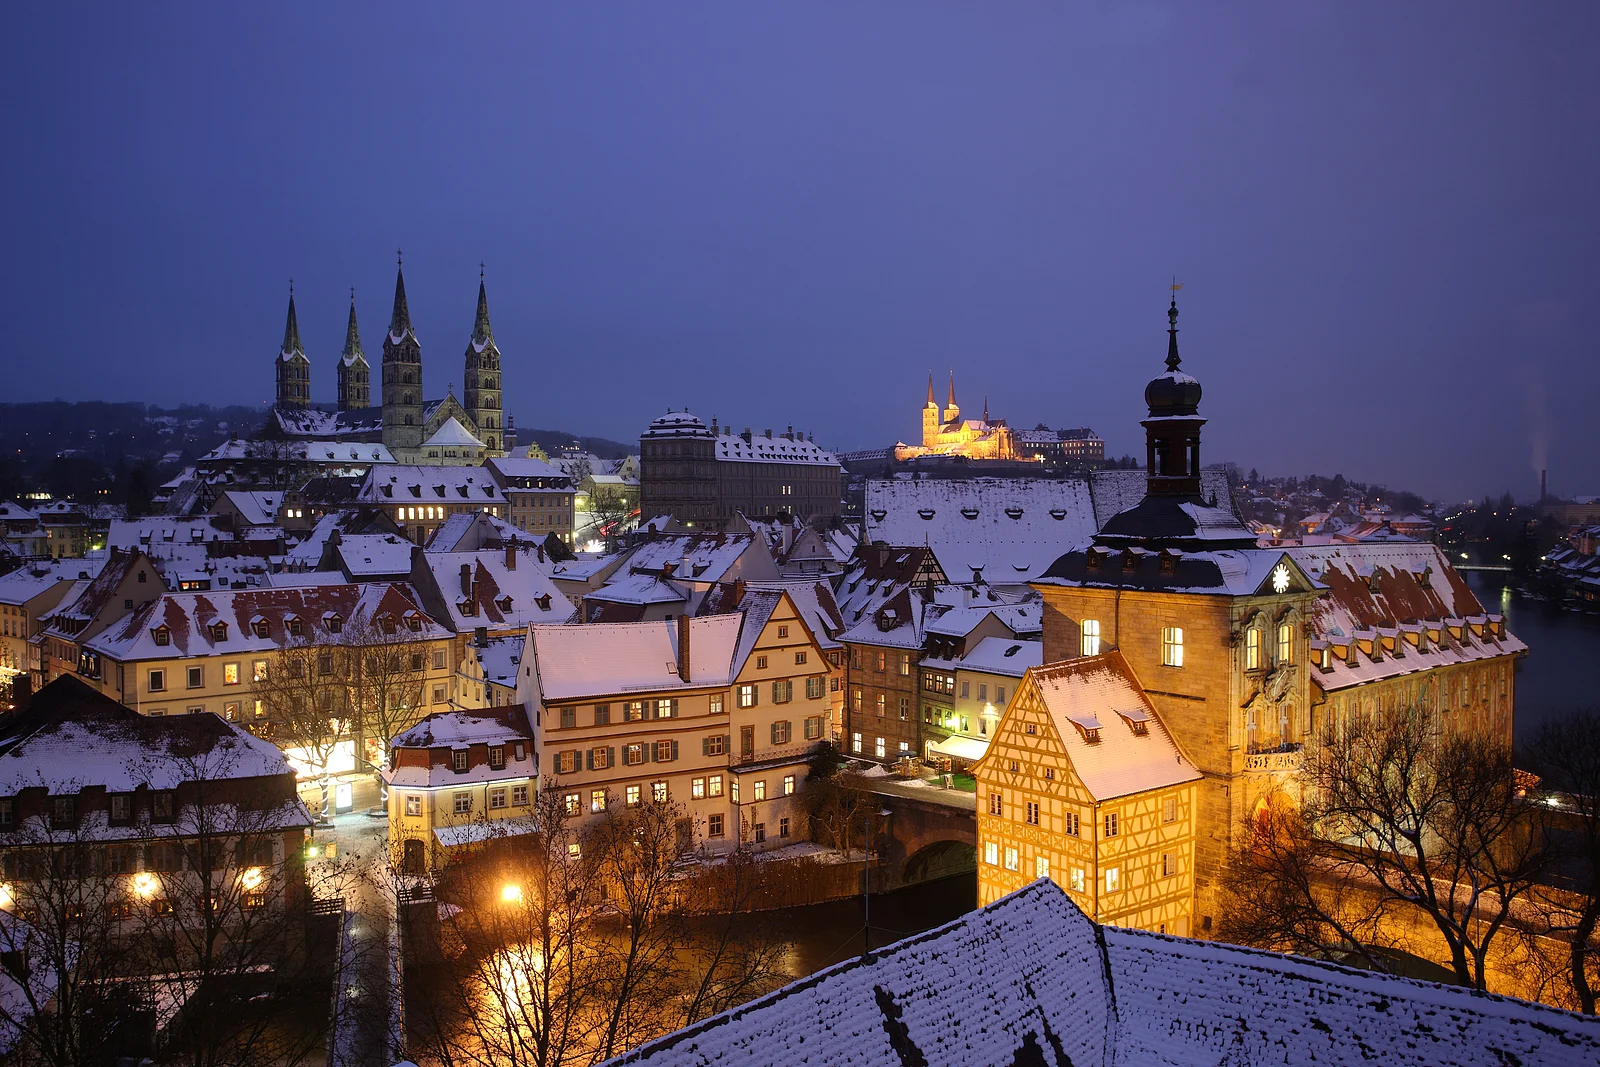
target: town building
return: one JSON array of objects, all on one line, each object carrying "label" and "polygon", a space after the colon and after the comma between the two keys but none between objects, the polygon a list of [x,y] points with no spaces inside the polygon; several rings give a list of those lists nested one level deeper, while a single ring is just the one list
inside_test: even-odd
[{"label": "town building", "polygon": [[497,518],[505,518],[508,507],[501,485],[492,471],[482,466],[468,465],[449,465],[433,466],[391,464],[371,467],[357,495],[358,503],[385,511],[404,534],[418,545],[425,544],[437,529],[452,515],[485,512]]},{"label": "town building", "polygon": [[670,412],[652,422],[640,440],[640,513],[644,516],[670,515],[686,525],[722,529],[739,523],[739,515],[760,518],[788,514],[808,522],[829,521],[841,514],[842,470],[835,456],[792,428],[775,437],[770,429],[760,436],[747,429],[738,434],[714,421],[710,427],[689,412]]},{"label": "town building", "polygon": [[35,512],[13,501],[0,502],[0,531],[4,538],[4,554],[14,560],[22,560],[50,555],[48,537]]},{"label": "town building", "polygon": [[763,848],[791,843],[803,836],[800,802],[810,752],[825,736],[830,665],[792,598],[785,591],[745,593],[737,611],[669,621],[530,627],[518,700],[529,708],[537,735],[542,785],[561,790],[569,815],[586,818],[604,813],[611,804],[634,805],[650,799],[673,801],[686,809],[679,845],[721,853],[742,844]]},{"label": "town building", "polygon": [[0,577],[0,705],[7,709],[15,705],[18,698],[29,691],[42,666],[37,660],[40,645],[34,640],[44,627],[44,619],[80,584],[85,587],[98,569],[98,565],[83,561],[60,561],[36,560]]},{"label": "town building", "polygon": [[941,412],[935,400],[933,377],[930,371],[926,400],[922,412],[922,436],[920,445],[914,446],[899,442],[893,448],[894,459],[902,461],[924,456],[949,456],[980,460],[1016,460],[1018,456],[1014,431],[1003,419],[991,421],[985,401],[982,419],[962,421],[955,395],[952,370],[950,377],[946,404]]},{"label": "town building", "polygon": [[404,874],[422,874],[442,868],[451,857],[488,841],[533,832],[538,769],[534,737],[522,704],[471,711],[437,711],[390,740],[381,775],[388,787],[388,837],[392,864]]},{"label": "town building", "polygon": [[1015,431],[1016,448],[1018,459],[1038,461],[1048,468],[1085,472],[1097,469],[1105,463],[1104,441],[1092,429],[1085,427],[1052,430],[1043,427],[1033,430]]},{"label": "town building", "polygon": [[1038,878],[1049,878],[1068,892],[1076,905],[1097,922],[1189,936],[1194,902],[1195,784],[1202,774],[1178,747],[1119,652],[1113,651],[1030,669],[1005,710],[985,755],[974,766],[978,795],[979,905],[988,904]]},{"label": "town building", "polygon": [[[922,664],[925,675],[925,690],[946,696],[950,706],[942,722],[949,735],[926,746],[929,758],[953,769],[965,769],[983,756],[994,736],[1009,696],[1015,693],[1026,671],[1042,663],[1042,642],[1035,633],[1033,639],[1005,636],[968,637],[964,649],[945,659],[938,648]],[[927,675],[935,676],[931,686]],[[931,700],[924,706],[933,707]]]},{"label": "town building", "polygon": [[1211,887],[1246,821],[1278,794],[1290,795],[1303,746],[1339,714],[1447,699],[1455,717],[1510,732],[1514,663],[1527,647],[1505,631],[1503,619],[1487,614],[1438,549],[1425,543],[1339,545],[1294,549],[1262,548],[1222,493],[1207,493],[1200,463],[1200,383],[1180,369],[1175,304],[1170,308],[1167,370],[1148,384],[1146,487],[1142,499],[1104,520],[1094,537],[1064,553],[1032,584],[1044,597],[1044,664],[1118,650],[1182,751],[1206,776],[1197,786],[1196,852],[1197,932],[1210,932],[1217,905]]},{"label": "town building", "polygon": [[311,365],[300,339],[292,291],[284,341],[276,362],[277,401],[263,437],[269,440],[333,443],[381,443],[394,461],[411,464],[475,461],[505,453],[507,423],[502,410],[501,356],[490,325],[485,284],[481,273],[474,325],[465,350],[462,400],[456,400],[452,389],[443,400],[424,400],[421,344],[409,314],[402,270],[398,270],[391,322],[384,338],[380,374],[380,407],[371,408],[371,370],[359,339],[353,293],[345,342],[336,365],[338,399],[335,410],[321,410],[310,402]]},{"label": "town building", "polygon": [[572,477],[550,463],[532,458],[494,457],[484,463],[500,485],[506,509],[503,517],[514,526],[541,539],[552,534],[569,546],[573,543],[576,518],[575,499],[576,493]]},{"label": "town building", "polygon": [[655,535],[636,544],[600,586],[582,596],[585,621],[627,622],[669,619],[685,614],[695,614],[706,596],[717,586],[736,582],[775,581],[781,576],[765,542],[750,534],[693,534]]},{"label": "town building", "polygon": [[961,1064],[967,1067],[1289,1064],[1497,1067],[1512,1063],[1576,1067],[1600,1060],[1600,1019],[1453,986],[1410,980],[1286,955],[1096,923],[1052,881],[1040,880],[950,923],[837,964],[746,1004],[651,1041],[626,1054],[626,1063],[643,1067],[698,1067],[710,1063],[787,1067],[795,1063]]}]

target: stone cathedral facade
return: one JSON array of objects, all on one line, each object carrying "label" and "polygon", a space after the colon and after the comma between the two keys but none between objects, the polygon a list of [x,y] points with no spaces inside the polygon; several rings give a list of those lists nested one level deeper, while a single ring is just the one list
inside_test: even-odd
[{"label": "stone cathedral facade", "polygon": [[465,352],[462,396],[458,399],[452,386],[443,399],[425,399],[421,342],[410,316],[402,268],[397,270],[393,311],[383,342],[378,379],[378,407],[373,407],[372,371],[361,342],[353,292],[344,346],[336,362],[337,406],[333,411],[315,407],[310,398],[311,364],[301,343],[292,291],[283,343],[275,364],[276,404],[264,436],[294,440],[381,442],[399,463],[436,463],[465,456],[477,460],[506,454],[506,426],[502,403],[501,356],[490,324],[485,283],[481,275],[474,324]]}]

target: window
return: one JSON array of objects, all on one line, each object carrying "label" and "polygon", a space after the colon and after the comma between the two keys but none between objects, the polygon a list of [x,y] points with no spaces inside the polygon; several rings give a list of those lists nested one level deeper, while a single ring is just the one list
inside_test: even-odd
[{"label": "window", "polygon": [[807,651],[796,651],[794,661],[796,665],[803,665],[807,663]]},{"label": "window", "polygon": [[503,746],[496,745],[488,748],[488,758],[489,766],[493,769],[499,770],[504,768],[506,764],[505,751]]},{"label": "window", "polygon": [[876,651],[876,673],[885,673],[887,668],[887,654],[885,650],[880,649]]},{"label": "window", "polygon": [[978,699],[986,701],[988,696],[987,689],[987,684],[980,682],[978,686]]},{"label": "window", "polygon": [[886,757],[886,745],[884,737],[877,737],[875,740],[875,750],[876,758],[881,760]]},{"label": "window", "polygon": [[644,701],[629,701],[624,704],[624,721],[641,721],[644,717]]},{"label": "window", "polygon": [[226,686],[238,685],[241,679],[240,670],[240,665],[237,663],[224,664],[223,671],[223,684]]},{"label": "window", "polygon": [[1084,619],[1081,626],[1080,651],[1081,656],[1093,656],[1099,654],[1101,642],[1100,623],[1095,619]]},{"label": "window", "polygon": [[564,794],[564,809],[567,816],[575,816],[579,814],[581,810],[581,798],[579,793],[573,792]]},{"label": "window", "polygon": [[707,781],[708,794],[712,797],[718,797],[723,795],[723,775],[710,775]]},{"label": "window", "polygon": [[556,754],[556,770],[558,774],[573,773],[576,769],[576,753],[572,751],[563,751]]},{"label": "window", "polygon": [[625,790],[625,802],[628,807],[635,807],[639,806],[641,802],[642,792],[641,785],[633,784],[627,786]]},{"label": "window", "polygon": [[1105,831],[1104,836],[1108,838],[1118,836],[1119,832],[1119,817],[1117,813],[1107,813],[1104,817],[1104,825]]},{"label": "window", "polygon": [[1071,891],[1082,893],[1086,892],[1086,880],[1084,868],[1072,867],[1069,873],[1069,887]]},{"label": "window", "polygon": [[570,860],[578,860],[581,856],[581,844],[577,842],[572,842],[567,845],[567,852]]},{"label": "window", "polygon": [[903,721],[909,720],[909,698],[902,695],[899,699],[899,718]]},{"label": "window", "polygon": [[779,838],[786,838],[790,836],[790,821],[789,817],[781,817],[779,821]]},{"label": "window", "polygon": [[472,806],[472,797],[470,791],[458,791],[453,793],[453,813],[457,815],[470,814]]},{"label": "window", "polygon": [[58,796],[53,798],[50,822],[51,828],[69,828],[75,825],[75,796]]},{"label": "window", "polygon": [[852,742],[851,747],[854,754],[861,754],[863,750],[863,736],[859,731],[852,733]]},{"label": "window", "polygon": [[645,742],[628,743],[623,746],[623,765],[628,766],[635,766],[641,764],[645,761]]},{"label": "window", "polygon": [[414,817],[422,815],[422,797],[419,795],[408,795],[404,797],[405,807],[405,815]]},{"label": "window", "polygon": [[187,706],[185,710],[187,714],[202,714],[205,710],[205,706],[203,705],[193,705]]},{"label": "window", "polygon": [[806,740],[819,740],[823,734],[823,716],[809,716],[804,721],[804,736]]},{"label": "window", "polygon": [[230,722],[238,722],[240,718],[241,704],[239,701],[231,701],[224,704],[224,718]]},{"label": "window", "polygon": [[724,699],[722,693],[715,693],[710,698],[710,714],[721,714],[724,710]]},{"label": "window", "polygon": [[997,686],[996,704],[1004,705],[1006,698],[1006,691],[1004,686]]},{"label": "window", "polygon": [[756,706],[758,697],[758,690],[756,685],[752,684],[738,685],[737,692],[737,707],[742,708],[748,708]]},{"label": "window", "polygon": [[691,795],[693,799],[703,799],[706,795],[706,779],[702,777],[697,777],[692,780],[691,787]]},{"label": "window", "polygon": [[432,666],[434,670],[442,670],[446,668],[447,664],[447,654],[446,650],[440,649],[434,651],[432,655]]},{"label": "window", "polygon": [[1246,630],[1245,670],[1260,670],[1261,636],[1260,629],[1252,626]]},{"label": "window", "polygon": [[990,865],[998,865],[998,844],[993,841],[985,842],[984,849],[985,862]]},{"label": "window", "polygon": [[990,792],[988,800],[988,814],[1000,817],[1003,813],[1003,803],[1001,794],[998,792]]},{"label": "window", "polygon": [[761,801],[766,799],[766,782],[764,778],[753,782],[753,801]]},{"label": "window", "polygon": [[559,707],[560,724],[560,728],[566,729],[575,728],[576,724],[576,707]]},{"label": "window", "polygon": [[526,807],[529,802],[529,787],[526,785],[517,785],[512,787],[512,805],[516,807]]},{"label": "window", "polygon": [[793,795],[795,790],[796,776],[792,775],[786,775],[783,779],[783,796]]},{"label": "window", "polygon": [[772,684],[773,703],[778,704],[788,703],[792,698],[793,682],[787,678],[783,680],[775,680]]},{"label": "window", "polygon": [[1120,888],[1120,868],[1116,867],[1111,867],[1106,869],[1104,873],[1105,879],[1105,891],[1108,893],[1117,892]]},{"label": "window", "polygon": [[611,764],[611,748],[603,746],[597,746],[589,750],[589,761],[591,769],[599,770],[608,769]]},{"label": "window", "polygon": [[676,759],[677,749],[677,742],[672,740],[660,740],[655,742],[654,758],[656,762],[670,762]]},{"label": "window", "polygon": [[[332,674],[334,669],[333,656],[331,652],[320,652],[317,657],[317,667],[319,676],[327,676]],[[420,669],[420,662],[414,666],[414,669]]]},{"label": "window", "polygon": [[110,797],[109,818],[110,822],[119,824],[130,822],[132,815],[132,796],[127,794],[115,794]]},{"label": "window", "polygon": [[724,755],[726,747],[726,735],[713,735],[703,739],[704,754],[714,756]]},{"label": "window", "polygon": [[148,672],[148,691],[153,692],[165,692],[165,674],[163,669],[153,669]]},{"label": "window", "polygon": [[442,703],[446,702],[446,687],[442,685],[434,685],[432,692],[432,703]]},{"label": "window", "polygon": [[1025,822],[1030,825],[1039,825],[1040,821],[1040,807],[1038,803],[1031,801],[1026,803],[1025,818]]},{"label": "window", "polygon": [[597,704],[594,708],[594,724],[597,726],[610,724],[610,711],[609,704]]},{"label": "window", "polygon": [[665,699],[659,699],[655,701],[655,717],[658,719],[666,719],[675,717],[676,711],[676,699],[667,698]]},{"label": "window", "polygon": [[9,797],[4,798],[0,798],[0,826],[9,826],[14,825],[15,817],[15,812],[14,799]]},{"label": "window", "polygon": [[261,659],[253,661],[252,666],[252,680],[257,683],[266,681],[268,677],[268,660]]},{"label": "window", "polygon": [[664,804],[668,802],[669,796],[668,783],[665,781],[656,781],[651,783],[652,801],[658,804]]},{"label": "window", "polygon": [[876,713],[880,718],[885,714],[886,702],[886,695],[880,692],[876,696]]},{"label": "window", "polygon": [[1017,849],[1013,847],[1007,847],[1005,850],[1005,869],[1014,872],[1019,870],[1019,854]]},{"label": "window", "polygon": [[788,637],[788,629],[787,625],[779,625],[777,628],[777,638],[782,639]]},{"label": "window", "polygon": [[1175,797],[1169,797],[1164,799],[1162,813],[1163,822],[1168,823],[1176,821],[1177,815],[1177,801]]},{"label": "window", "polygon": [[741,781],[736,777],[732,777],[729,783],[729,793],[731,801],[735,804],[740,803],[741,797]]},{"label": "window", "polygon": [[1178,627],[1164,627],[1162,631],[1162,665],[1181,668],[1184,664],[1183,650],[1183,629]]},{"label": "window", "polygon": [[962,699],[968,699],[970,694],[970,681],[962,681],[960,684],[960,695]]},{"label": "window", "polygon": [[452,760],[452,768],[455,772],[460,773],[466,772],[469,767],[469,751],[465,749],[452,750],[451,756]]},{"label": "window", "polygon": [[1048,878],[1050,874],[1050,863],[1048,858],[1043,856],[1037,856],[1035,864],[1035,878]]},{"label": "window", "polygon": [[1161,857],[1161,872],[1163,877],[1171,877],[1175,872],[1175,865],[1170,853],[1163,853]]},{"label": "window", "polygon": [[1277,662],[1281,664],[1293,663],[1292,629],[1291,624],[1283,623],[1278,627],[1277,646]]},{"label": "window", "polygon": [[602,789],[591,790],[590,805],[590,809],[591,813],[601,813],[605,811],[607,807],[607,800],[606,791]]},{"label": "window", "polygon": [[910,672],[910,655],[902,652],[899,656],[899,668],[898,673],[902,676],[909,676]]},{"label": "window", "polygon": [[1079,815],[1075,812],[1068,811],[1064,816],[1064,832],[1069,836],[1079,836],[1080,830]]},{"label": "window", "polygon": [[712,814],[708,816],[707,832],[709,837],[716,838],[720,838],[724,836],[724,816],[721,814]]},{"label": "window", "polygon": [[772,722],[770,732],[772,745],[784,745],[790,742],[792,735],[792,724],[790,719]]},{"label": "window", "polygon": [[507,788],[503,787],[493,787],[488,791],[489,807],[492,810],[506,809],[507,805]]}]

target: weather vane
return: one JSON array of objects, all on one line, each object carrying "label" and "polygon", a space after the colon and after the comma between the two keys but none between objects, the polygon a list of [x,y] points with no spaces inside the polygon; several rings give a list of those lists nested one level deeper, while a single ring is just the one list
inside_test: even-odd
[{"label": "weather vane", "polygon": [[403,265],[403,254],[401,249],[397,248],[397,265]]}]

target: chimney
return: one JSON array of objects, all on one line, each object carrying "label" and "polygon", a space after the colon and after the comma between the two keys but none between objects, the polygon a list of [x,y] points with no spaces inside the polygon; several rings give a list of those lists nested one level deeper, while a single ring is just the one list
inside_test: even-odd
[{"label": "chimney", "polygon": [[479,649],[486,648],[488,642],[487,627],[478,627],[474,629],[474,643]]},{"label": "chimney", "polygon": [[460,582],[461,594],[464,596],[470,596],[472,591],[472,570],[470,564],[463,563],[460,567]]},{"label": "chimney", "polygon": [[508,541],[505,546],[505,566],[508,571],[514,571],[516,568],[517,552],[517,544],[513,541]]},{"label": "chimney", "polygon": [[536,542],[537,557],[539,562],[542,563],[546,562],[544,546],[542,542]]},{"label": "chimney", "polygon": [[746,584],[744,578],[735,578],[733,585],[733,591],[732,600],[735,607],[742,603],[743,598],[745,594]]},{"label": "chimney", "polygon": [[771,440],[773,436],[771,428],[765,429],[765,439]]},{"label": "chimney", "polygon": [[677,670],[679,681],[686,682],[690,681],[690,617],[686,612],[677,617]]}]

